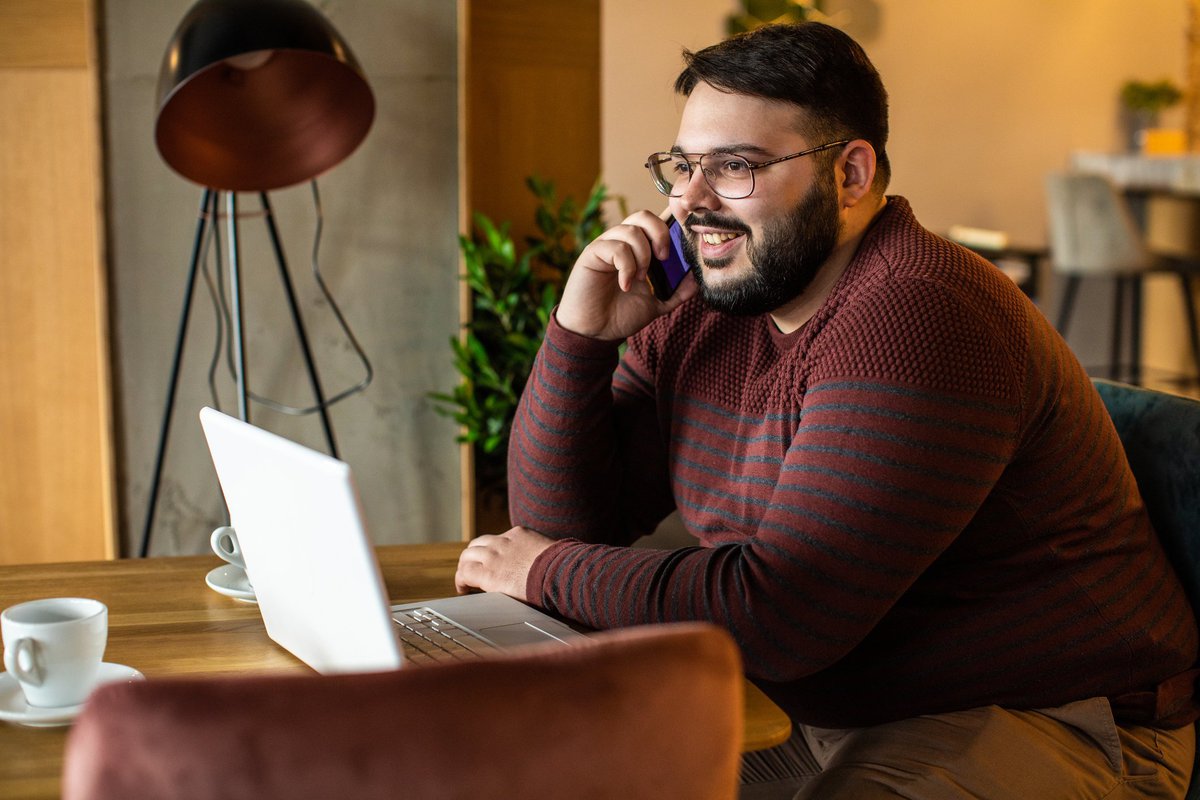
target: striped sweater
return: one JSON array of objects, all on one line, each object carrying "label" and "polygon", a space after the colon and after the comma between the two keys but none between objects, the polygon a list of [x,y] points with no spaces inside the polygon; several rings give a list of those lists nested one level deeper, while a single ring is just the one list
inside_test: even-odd
[{"label": "striped sweater", "polygon": [[[918,226],[906,201],[892,197],[818,314],[793,334],[782,335],[767,316],[738,319],[709,310],[697,297],[633,336],[622,359],[617,345],[576,336],[552,322],[515,421],[509,454],[511,520],[558,540],[533,564],[526,589],[532,602],[597,629],[702,618],[728,628],[742,648],[747,673],[797,721],[825,727],[849,727],[990,704],[1030,709],[1140,691],[1192,666],[1197,656],[1196,621],[1150,525],[1113,425],[1083,369],[1041,313],[995,267]],[[703,546],[671,552],[627,548],[675,508]]]}]

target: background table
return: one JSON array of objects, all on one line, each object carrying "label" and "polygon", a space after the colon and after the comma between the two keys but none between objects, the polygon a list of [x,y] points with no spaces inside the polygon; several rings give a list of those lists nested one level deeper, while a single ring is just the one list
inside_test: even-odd
[{"label": "background table", "polygon": [[[257,606],[221,596],[205,586],[205,573],[222,562],[211,556],[198,556],[0,567],[0,608],[47,596],[84,596],[101,600],[109,607],[109,637],[104,661],[132,666],[150,678],[178,675],[221,675],[305,671],[309,668],[272,642],[266,635]],[[36,729],[0,723],[0,799],[58,798],[62,758],[68,728]],[[453,594],[453,575],[462,543],[380,547],[377,551],[385,583],[392,602],[408,602]],[[762,749],[781,743],[790,735],[790,720],[748,681],[746,685],[746,719],[742,750]]]}]

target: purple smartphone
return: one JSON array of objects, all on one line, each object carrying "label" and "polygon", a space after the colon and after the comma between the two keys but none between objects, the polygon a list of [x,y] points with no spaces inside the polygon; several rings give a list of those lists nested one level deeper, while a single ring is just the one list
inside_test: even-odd
[{"label": "purple smartphone", "polygon": [[671,253],[664,262],[652,255],[647,278],[656,297],[661,301],[669,299],[692,265],[688,262],[684,254],[681,238],[682,234],[678,221],[673,218],[669,225],[671,244]]}]

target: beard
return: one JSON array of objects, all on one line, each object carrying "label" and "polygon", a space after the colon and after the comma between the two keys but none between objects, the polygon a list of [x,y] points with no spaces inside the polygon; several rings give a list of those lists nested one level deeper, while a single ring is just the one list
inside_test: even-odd
[{"label": "beard", "polygon": [[[778,309],[802,294],[811,283],[836,246],[841,227],[832,171],[823,172],[806,195],[790,212],[763,225],[760,242],[753,239],[749,228],[739,220],[714,214],[688,216],[687,225],[705,225],[746,234],[746,253],[751,265],[750,273],[735,283],[718,287],[708,285],[704,280],[705,266],[698,253],[693,234],[685,227],[683,246],[704,301],[715,310],[736,316],[755,316]],[[732,258],[709,262],[708,268],[717,269],[729,263]]]}]

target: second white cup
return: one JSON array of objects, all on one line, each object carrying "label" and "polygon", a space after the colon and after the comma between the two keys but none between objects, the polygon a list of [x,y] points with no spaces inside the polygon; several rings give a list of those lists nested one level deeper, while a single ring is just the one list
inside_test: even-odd
[{"label": "second white cup", "polygon": [[[215,529],[210,538],[210,544],[214,552],[225,561],[241,569],[245,572],[246,568],[244,559],[236,532],[233,527],[223,526]],[[250,577],[247,573],[247,582]]]}]

